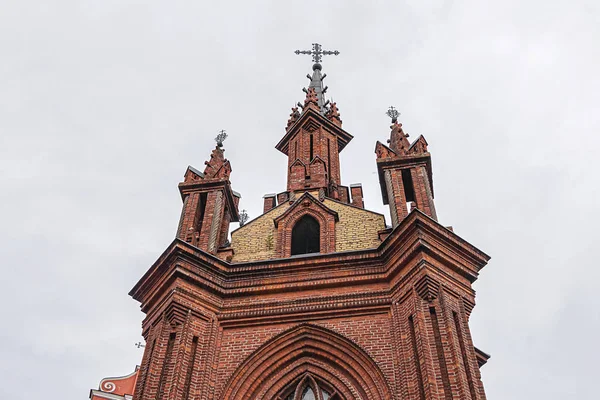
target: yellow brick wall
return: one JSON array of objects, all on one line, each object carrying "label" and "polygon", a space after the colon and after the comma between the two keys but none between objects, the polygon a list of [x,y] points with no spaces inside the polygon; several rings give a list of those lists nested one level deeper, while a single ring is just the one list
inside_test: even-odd
[{"label": "yellow brick wall", "polygon": [[[324,205],[338,213],[339,220],[336,224],[336,252],[374,248],[381,244],[377,232],[385,228],[385,221],[382,215],[334,201],[325,198]],[[275,254],[277,235],[273,220],[282,214],[290,207],[289,203],[285,202],[233,232],[232,236],[231,245],[234,251],[233,262],[241,262],[265,260],[279,257]]]},{"label": "yellow brick wall", "polygon": [[233,262],[253,261],[277,258],[275,253],[276,243],[276,230],[273,220],[287,210],[290,206],[288,202],[285,202],[233,232],[232,233],[231,246],[234,251]]},{"label": "yellow brick wall", "polygon": [[336,251],[340,252],[343,251],[367,249],[377,247],[381,242],[378,235],[378,231],[385,229],[385,223],[384,216],[366,210],[340,203],[325,198],[324,205],[338,213],[339,220],[336,224]]}]

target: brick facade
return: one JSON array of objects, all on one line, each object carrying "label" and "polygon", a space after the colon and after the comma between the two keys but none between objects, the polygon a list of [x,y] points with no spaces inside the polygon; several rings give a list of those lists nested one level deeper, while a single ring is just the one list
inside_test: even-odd
[{"label": "brick facade", "polygon": [[[229,181],[230,166],[219,146],[214,150],[204,174],[190,167],[182,184],[183,210],[176,238],[130,292],[146,315],[141,328],[147,342],[134,394],[134,400],[299,399],[308,388],[321,400],[326,392],[330,399],[485,400],[479,369],[489,357],[474,347],[468,322],[476,300],[472,286],[489,257],[437,222],[433,196],[431,158],[424,137],[409,143],[399,124],[391,125],[390,146],[376,143],[377,164],[384,203],[391,205],[392,227],[387,228],[383,216],[365,209],[361,185],[342,186],[338,154],[353,137],[342,129],[337,104],[324,113],[318,106],[311,87],[301,113],[294,109],[284,136],[276,148],[288,155],[288,179],[286,192],[264,196],[264,214],[231,233],[231,244],[226,239],[229,222],[237,220],[239,196],[231,188]],[[318,224],[319,252],[291,256],[293,228],[307,214]]]}]

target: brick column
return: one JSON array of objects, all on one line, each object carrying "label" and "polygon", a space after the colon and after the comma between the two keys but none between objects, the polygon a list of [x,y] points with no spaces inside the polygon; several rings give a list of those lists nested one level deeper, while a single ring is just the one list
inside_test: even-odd
[{"label": "brick column", "polygon": [[408,215],[406,204],[407,203],[402,180],[401,170],[397,169],[389,169],[384,171],[384,176],[390,210],[392,221],[392,226],[395,227]]},{"label": "brick column", "polygon": [[195,237],[197,237],[199,224],[203,216],[204,206],[201,200],[201,192],[194,192],[185,196],[179,225],[177,233],[177,238],[189,243],[196,245],[194,242]]},{"label": "brick column", "polygon": [[219,190],[217,191],[212,191],[208,193],[206,203],[198,247],[206,251],[213,253],[217,251],[220,230],[224,212],[224,205],[223,192]]},{"label": "brick column", "polygon": [[434,204],[431,188],[426,169],[424,166],[419,166],[410,169],[414,190],[416,204],[418,209],[437,221],[437,217]]},{"label": "brick column", "polygon": [[419,400],[486,400],[477,363],[475,351],[470,335],[462,300],[453,293],[447,292],[439,282],[428,275],[423,275],[414,280],[413,289],[401,302],[393,304],[392,314],[394,326],[400,332],[398,348],[404,373],[399,392],[400,398]]}]

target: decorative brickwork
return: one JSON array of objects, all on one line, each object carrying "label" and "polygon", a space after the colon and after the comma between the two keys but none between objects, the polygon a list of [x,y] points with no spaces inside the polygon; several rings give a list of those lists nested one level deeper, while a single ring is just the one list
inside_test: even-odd
[{"label": "decorative brickwork", "polygon": [[256,399],[272,399],[287,386],[298,378],[308,373],[316,375],[327,381],[341,393],[344,398],[357,398],[379,400],[392,398],[391,392],[385,379],[379,368],[368,354],[358,346],[346,338],[332,331],[313,325],[303,324],[286,331],[269,340],[250,356],[239,367],[225,387],[223,398]]},{"label": "decorative brickwork", "polygon": [[[301,400],[305,390],[319,400],[349,400],[486,400],[479,369],[490,357],[474,347],[467,320],[475,304],[475,293],[471,286],[490,257],[438,223],[434,204],[431,159],[426,140],[421,136],[410,145],[400,123],[393,124],[389,146],[376,143],[377,165],[384,204],[390,205],[392,227],[387,228],[383,215],[365,210],[361,185],[343,186],[340,178],[339,153],[353,136],[342,130],[337,105],[323,103],[320,67],[317,63],[302,113],[294,108],[277,149],[288,155],[287,191],[264,196],[264,213],[231,233],[231,244],[227,242],[228,224],[237,220],[240,197],[232,191],[229,181],[230,166],[219,145],[214,151],[204,173],[189,167],[179,187],[183,198],[183,209],[176,238],[130,292],[146,315],[141,328],[147,344],[137,378],[134,400]],[[319,253],[291,251],[296,232],[307,232],[304,237],[314,239],[307,248],[319,248]]]},{"label": "decorative brickwork", "polygon": [[336,234],[335,229],[335,225],[339,218],[336,212],[327,207],[308,193],[306,193],[295,201],[294,204],[278,217],[273,220],[277,229],[276,255],[280,258],[290,257],[291,253],[292,233],[292,229],[299,220],[306,215],[309,215],[316,219],[319,224],[320,230],[320,253],[329,253],[335,251]]},{"label": "decorative brickwork", "polygon": [[414,202],[414,206],[437,221],[437,215],[434,204],[431,162],[431,157],[427,150],[427,143],[421,135],[411,146],[407,146],[408,142],[405,135],[401,129],[401,125],[392,125],[391,142],[396,144],[397,149],[389,148],[378,141],[375,150],[382,194],[384,204],[389,204],[394,227],[409,213],[407,203]]}]

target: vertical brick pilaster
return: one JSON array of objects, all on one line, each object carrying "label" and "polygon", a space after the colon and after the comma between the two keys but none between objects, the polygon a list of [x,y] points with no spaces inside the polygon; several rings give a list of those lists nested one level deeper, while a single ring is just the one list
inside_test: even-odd
[{"label": "vertical brick pilaster", "polygon": [[485,400],[486,397],[477,360],[468,322],[468,315],[464,308],[464,304],[461,300],[453,313],[453,317],[455,321],[456,328],[456,340],[460,342],[458,348],[462,353],[460,358],[464,372],[464,378],[470,382],[468,387],[472,400]]},{"label": "vertical brick pilaster", "polygon": [[153,336],[152,343],[151,353],[147,361],[147,365],[142,364],[141,370],[146,372],[140,382],[141,389],[139,392],[136,388],[135,400],[152,400],[157,398],[157,394],[163,369],[163,363],[165,358],[168,342],[168,338],[171,332],[167,321],[164,318],[158,325],[153,327],[149,337]]},{"label": "vertical brick pilaster", "polygon": [[198,247],[206,251],[213,253],[217,251],[220,230],[224,212],[224,205],[223,192],[219,190],[208,192],[206,203]]},{"label": "vertical brick pilaster", "polygon": [[210,232],[208,244],[208,252],[215,253],[218,247],[220,229],[224,214],[223,197],[223,192],[219,191],[215,193],[215,197],[213,213],[212,220],[210,226]]},{"label": "vertical brick pilaster", "polygon": [[216,317],[215,317],[211,323],[206,340],[205,352],[202,354],[206,364],[204,368],[203,378],[201,382],[201,387],[200,396],[195,398],[202,400],[211,400],[216,398],[215,388],[215,384],[219,366],[218,364],[221,334],[222,336],[222,330]]},{"label": "vertical brick pilaster", "polygon": [[231,213],[226,206],[223,211],[220,230],[218,236],[217,246],[215,250],[218,250],[219,247],[224,246],[227,241],[228,237],[229,228],[231,220]]},{"label": "vertical brick pilaster", "polygon": [[417,203],[417,208],[433,219],[437,220],[437,217],[433,200],[432,193],[426,169],[424,166],[419,166],[410,169],[410,171],[413,183],[416,205]]},{"label": "vertical brick pilaster", "polygon": [[427,171],[424,165],[419,168],[419,173],[424,186],[424,197],[427,203],[427,208],[426,214],[432,218],[437,221],[437,215],[435,207],[435,203],[433,197],[433,193],[430,180],[429,179]]},{"label": "vertical brick pilaster", "polygon": [[388,201],[390,209],[390,213],[392,218],[392,226],[395,227],[408,215],[406,204],[407,203],[402,177],[401,170],[397,169],[390,169],[385,171],[384,176],[388,197]]},{"label": "vertical brick pilaster", "polygon": [[177,234],[177,238],[178,238],[189,243],[195,244],[194,240],[198,233],[198,228],[201,221],[203,209],[203,204],[201,204],[201,195],[198,191],[194,193],[191,193],[185,196],[182,212]]}]

